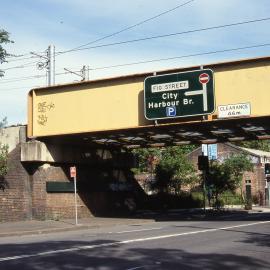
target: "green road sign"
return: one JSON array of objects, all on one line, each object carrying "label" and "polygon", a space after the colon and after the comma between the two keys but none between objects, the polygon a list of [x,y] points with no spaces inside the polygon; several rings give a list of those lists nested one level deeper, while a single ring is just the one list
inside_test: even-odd
[{"label": "green road sign", "polygon": [[215,109],[214,86],[213,71],[209,69],[203,69],[205,70],[200,70],[178,73],[155,76],[147,77],[144,82],[144,111],[146,119],[153,120],[171,118],[192,116],[201,115],[205,115],[213,113]]}]

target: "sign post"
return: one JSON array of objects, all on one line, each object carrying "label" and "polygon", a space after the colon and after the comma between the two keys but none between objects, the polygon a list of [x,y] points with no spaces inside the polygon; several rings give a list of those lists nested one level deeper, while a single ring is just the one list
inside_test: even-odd
[{"label": "sign post", "polygon": [[72,167],[70,167],[70,177],[74,179],[74,197],[75,213],[75,225],[78,225],[78,217],[77,202],[77,182],[76,177],[77,179],[76,174],[77,176],[76,171],[76,167],[74,166]]},{"label": "sign post", "polygon": [[145,117],[150,120],[166,119],[170,118],[194,116],[212,114],[215,110],[214,85],[214,80],[213,71],[209,69],[198,70],[178,73],[147,77],[144,82],[144,109]]}]

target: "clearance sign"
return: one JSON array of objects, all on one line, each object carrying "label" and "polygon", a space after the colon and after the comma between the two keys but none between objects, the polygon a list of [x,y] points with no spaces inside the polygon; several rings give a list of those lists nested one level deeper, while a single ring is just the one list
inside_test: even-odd
[{"label": "clearance sign", "polygon": [[204,115],[213,113],[215,109],[214,86],[213,72],[209,69],[205,69],[203,70],[199,70],[187,72],[162,75],[158,76],[151,76],[146,78],[144,82],[144,109],[145,117],[150,120],[164,119],[171,118]]}]

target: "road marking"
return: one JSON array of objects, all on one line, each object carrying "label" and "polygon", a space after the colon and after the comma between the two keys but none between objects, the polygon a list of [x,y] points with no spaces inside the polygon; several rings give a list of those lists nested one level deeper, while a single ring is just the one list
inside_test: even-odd
[{"label": "road marking", "polygon": [[131,268],[125,269],[128,270],[132,270],[144,268],[149,266],[147,265],[143,266],[142,266]]},{"label": "road marking", "polygon": [[141,229],[133,230],[129,230],[117,232],[109,232],[111,235],[112,233],[119,234],[129,233],[136,232],[148,231],[155,230],[159,230],[164,228],[162,227],[157,227],[153,228]]},{"label": "road marking", "polygon": [[127,270],[132,270],[139,269],[147,267],[153,267],[157,265],[160,265],[162,263],[160,262],[155,262],[155,264],[149,265],[140,266],[126,269]]},{"label": "road marking", "polygon": [[226,230],[243,227],[253,226],[257,225],[270,223],[270,221],[260,221],[262,222],[257,222],[253,223],[245,224],[238,225],[225,227],[209,229],[194,231],[182,233],[170,234],[161,236],[157,236],[142,238],[133,239],[120,241],[111,242],[102,244],[90,245],[80,246],[72,248],[58,250],[54,250],[33,254],[29,254],[7,257],[0,258],[0,262],[15,260],[48,255],[68,252],[84,250],[89,250],[91,249],[105,247],[114,246],[139,242],[149,241],[162,239],[182,236],[200,234],[198,233],[203,233],[219,231]]}]

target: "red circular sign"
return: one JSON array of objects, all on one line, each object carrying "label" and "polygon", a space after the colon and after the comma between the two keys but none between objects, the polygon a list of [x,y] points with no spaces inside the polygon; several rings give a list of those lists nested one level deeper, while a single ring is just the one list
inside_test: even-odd
[{"label": "red circular sign", "polygon": [[71,178],[75,178],[76,176],[76,167],[74,166],[72,167],[70,167],[70,176]]},{"label": "red circular sign", "polygon": [[199,79],[200,83],[205,84],[209,82],[210,78],[208,74],[206,73],[202,73],[201,75],[200,73]]}]

